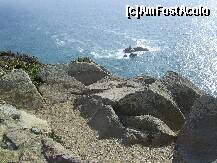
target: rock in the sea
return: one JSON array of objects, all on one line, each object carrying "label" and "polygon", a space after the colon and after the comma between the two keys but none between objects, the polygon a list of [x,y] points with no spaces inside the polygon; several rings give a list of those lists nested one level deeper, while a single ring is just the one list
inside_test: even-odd
[{"label": "rock in the sea", "polygon": [[42,140],[42,146],[43,152],[48,163],[81,163],[81,162],[85,163],[85,161],[83,161],[79,158],[78,157],[74,157],[72,153],[64,148],[61,144],[55,142],[51,139],[49,138],[45,138],[43,139]]},{"label": "rock in the sea", "polygon": [[20,108],[33,109],[41,109],[43,106],[43,100],[37,89],[26,72],[20,69],[18,70],[14,70],[2,76],[0,76],[0,98],[4,100],[8,103]]},{"label": "rock in the sea", "polygon": [[183,114],[187,116],[193,104],[196,99],[203,95],[203,92],[192,83],[192,82],[178,74],[176,72],[168,71],[162,79],[161,81],[162,81],[167,88],[172,94],[172,95],[178,106],[183,113]]},{"label": "rock in the sea", "polygon": [[132,58],[136,57],[138,55],[135,53],[130,53],[129,57]]},{"label": "rock in the sea", "polygon": [[[147,145],[165,145],[170,143],[174,141],[176,137],[176,134],[162,121],[152,116],[148,115],[145,115],[141,116],[126,116],[122,117],[122,121],[125,127],[132,128],[141,132],[142,133],[143,131],[143,135],[148,135],[146,140],[147,141],[143,140],[143,145],[144,143]],[[136,135],[135,137],[135,143],[136,141]]]},{"label": "rock in the sea", "polygon": [[181,131],[178,136],[177,143],[177,151],[179,155],[181,155],[185,162],[202,163],[207,162],[214,162],[217,158],[217,103],[217,99],[213,97],[204,95],[195,102],[187,119],[184,127]]},{"label": "rock in the sea", "polygon": [[130,116],[151,115],[165,122],[173,131],[177,131],[180,130],[183,125],[185,121],[185,119],[182,113],[177,106],[172,97],[169,91],[159,82],[156,82],[152,84],[147,88],[142,89],[144,90],[138,90],[132,93],[128,91],[124,96],[117,101],[115,107],[114,105],[114,109],[118,114]]},{"label": "rock in the sea", "polygon": [[146,48],[140,47],[131,48],[133,47],[130,46],[122,51],[125,53],[130,53],[142,51],[150,51]]},{"label": "rock in the sea", "polygon": [[111,75],[110,74],[106,69],[99,65],[93,62],[84,62],[74,61],[69,64],[69,67],[68,72],[70,76],[72,76],[79,81],[85,85],[89,85],[94,83],[98,81],[104,77],[107,76]]}]

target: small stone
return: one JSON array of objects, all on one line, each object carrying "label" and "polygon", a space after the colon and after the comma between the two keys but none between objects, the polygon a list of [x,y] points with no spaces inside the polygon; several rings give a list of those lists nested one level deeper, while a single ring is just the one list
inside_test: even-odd
[{"label": "small stone", "polygon": [[35,127],[32,127],[31,130],[31,132],[37,135],[41,134],[42,133],[40,129]]}]

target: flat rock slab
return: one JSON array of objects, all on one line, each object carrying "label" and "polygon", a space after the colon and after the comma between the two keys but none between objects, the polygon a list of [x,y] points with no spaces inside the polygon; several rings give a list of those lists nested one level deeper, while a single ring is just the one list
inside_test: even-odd
[{"label": "flat rock slab", "polygon": [[138,87],[139,88],[124,87],[120,87],[122,88],[115,88],[106,90],[101,93],[98,93],[94,94],[102,98],[106,101],[107,100],[114,104],[123,98],[127,95],[132,94],[142,89]]}]

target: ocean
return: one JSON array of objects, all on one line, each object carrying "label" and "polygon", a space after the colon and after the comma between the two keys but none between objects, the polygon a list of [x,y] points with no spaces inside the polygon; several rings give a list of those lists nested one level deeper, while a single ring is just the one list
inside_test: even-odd
[{"label": "ocean", "polygon": [[[217,6],[217,1],[213,0],[188,0],[172,0],[168,2],[163,2],[159,0],[147,2],[143,0],[138,0],[130,1],[124,0],[120,1],[114,0],[39,0],[0,0],[0,50],[10,50],[35,55],[44,63],[66,63],[80,56],[87,56],[105,67],[115,75],[129,77],[143,75],[150,75],[159,78],[163,76],[167,70],[171,70],[175,71],[190,79],[199,87],[211,95],[217,96],[217,14],[216,10]],[[139,20],[135,19],[128,20],[125,16],[125,5],[135,5],[137,4],[153,7],[160,5],[166,7],[170,7],[178,5],[193,6],[206,6],[211,9],[211,15],[208,17],[167,17],[163,16],[157,17],[143,17]],[[149,52],[140,53],[136,58],[124,58],[123,48],[124,49],[130,46],[128,45],[149,48]]]}]

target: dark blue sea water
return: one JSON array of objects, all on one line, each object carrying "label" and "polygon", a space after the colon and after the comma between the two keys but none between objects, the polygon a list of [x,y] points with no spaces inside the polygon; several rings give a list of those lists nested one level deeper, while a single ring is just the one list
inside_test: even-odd
[{"label": "dark blue sea water", "polygon": [[[217,96],[217,14],[216,10],[217,4],[216,0],[172,0],[168,2],[158,0],[154,1],[136,0],[132,1],[122,0],[121,1],[115,0],[0,0],[0,50],[9,50],[27,53],[36,55],[42,62],[49,63],[65,63],[80,56],[88,56],[97,62],[103,65],[115,75],[126,76],[133,76],[145,74],[160,77],[168,70],[174,70],[189,78],[196,84],[204,90],[213,95]],[[168,6],[182,5],[191,6],[199,6],[197,5],[208,6],[211,10],[211,17],[145,17],[140,20],[133,19],[129,21],[125,16],[125,5],[141,4],[153,7],[157,5]],[[150,52],[141,53],[136,59],[123,58],[123,49],[130,45],[135,46],[141,46],[149,48]]]}]

